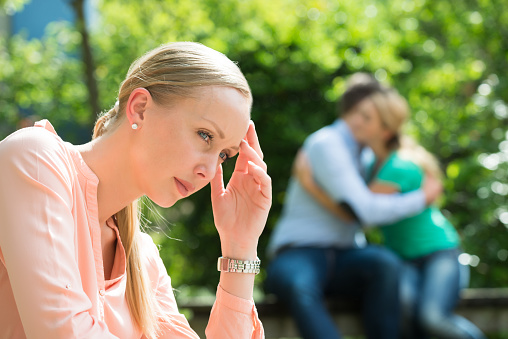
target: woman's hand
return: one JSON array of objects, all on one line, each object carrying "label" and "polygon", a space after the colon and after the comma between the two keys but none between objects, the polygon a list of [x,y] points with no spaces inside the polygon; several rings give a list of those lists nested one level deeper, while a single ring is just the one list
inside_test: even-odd
[{"label": "woman's hand", "polygon": [[272,199],[271,179],[266,172],[267,167],[263,160],[263,156],[255,130],[253,121],[251,121],[245,138],[241,141],[240,149],[234,172],[228,184],[224,188],[222,165],[218,167],[216,175],[211,182],[211,198],[215,224],[221,240],[222,256],[244,260],[252,260],[256,258],[258,240],[265,226]]}]

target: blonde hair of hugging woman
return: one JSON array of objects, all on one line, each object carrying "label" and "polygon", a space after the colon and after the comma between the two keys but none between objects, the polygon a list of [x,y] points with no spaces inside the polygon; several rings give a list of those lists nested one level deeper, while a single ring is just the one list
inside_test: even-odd
[{"label": "blonde hair of hugging woman", "polygon": [[[75,146],[60,139],[49,122],[44,119],[32,127],[19,130],[0,142],[0,283],[0,338],[197,338],[184,316],[178,312],[170,281],[156,247],[149,236],[140,231],[137,199],[145,195],[162,207],[168,207],[210,183],[214,220],[221,242],[222,256],[219,260],[220,280],[206,333],[208,338],[262,338],[264,334],[252,300],[254,277],[259,270],[257,243],[266,221],[271,202],[271,183],[250,114],[252,97],[248,83],[238,67],[223,54],[197,43],[174,43],[161,46],[147,53],[133,63],[120,87],[117,104],[98,119],[91,143]],[[221,163],[239,153],[232,177],[224,187]]]}]

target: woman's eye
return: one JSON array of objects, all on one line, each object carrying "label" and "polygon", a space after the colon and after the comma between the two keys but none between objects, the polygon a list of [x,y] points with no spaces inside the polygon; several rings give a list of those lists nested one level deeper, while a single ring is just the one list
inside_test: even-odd
[{"label": "woman's eye", "polygon": [[221,152],[219,155],[219,156],[223,161],[223,162],[227,161],[229,157],[225,152]]},{"label": "woman's eye", "polygon": [[[212,135],[204,131],[197,131],[198,135],[206,142],[207,142],[209,145],[213,138],[213,136]],[[226,152],[222,152],[220,153],[219,154],[220,159],[221,157],[222,162],[226,162],[229,158],[228,154]]]},{"label": "woman's eye", "polygon": [[208,143],[212,139],[211,135],[203,131],[199,131],[198,133],[201,138]]}]

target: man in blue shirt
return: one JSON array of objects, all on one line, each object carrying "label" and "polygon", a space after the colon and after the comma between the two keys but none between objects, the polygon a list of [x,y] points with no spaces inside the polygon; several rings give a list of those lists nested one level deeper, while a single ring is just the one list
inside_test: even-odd
[{"label": "man in blue shirt", "polygon": [[288,305],[304,339],[339,339],[340,334],[326,308],[324,297],[330,295],[336,296],[357,297],[362,299],[366,338],[395,339],[399,337],[399,320],[398,279],[400,264],[396,256],[382,247],[367,245],[360,223],[380,224],[393,222],[419,212],[439,195],[441,187],[437,180],[428,179],[423,189],[404,194],[385,195],[371,193],[365,182],[361,157],[369,154],[355,138],[354,131],[361,126],[361,113],[357,109],[359,102],[384,87],[368,74],[359,73],[352,76],[347,89],[342,98],[342,118],[310,135],[302,147],[309,161],[316,182],[338,203],[350,210],[359,220],[345,221],[332,214],[310,195],[305,190],[295,178],[290,179],[282,215],[272,235],[267,252],[274,258],[268,269],[267,288]]}]

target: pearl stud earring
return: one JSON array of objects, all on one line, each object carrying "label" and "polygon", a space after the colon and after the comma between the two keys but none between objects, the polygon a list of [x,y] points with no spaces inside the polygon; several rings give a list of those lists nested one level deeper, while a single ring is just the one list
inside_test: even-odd
[{"label": "pearl stud earring", "polygon": [[134,122],[131,126],[133,130],[136,130],[138,127],[139,126],[135,123]]}]

